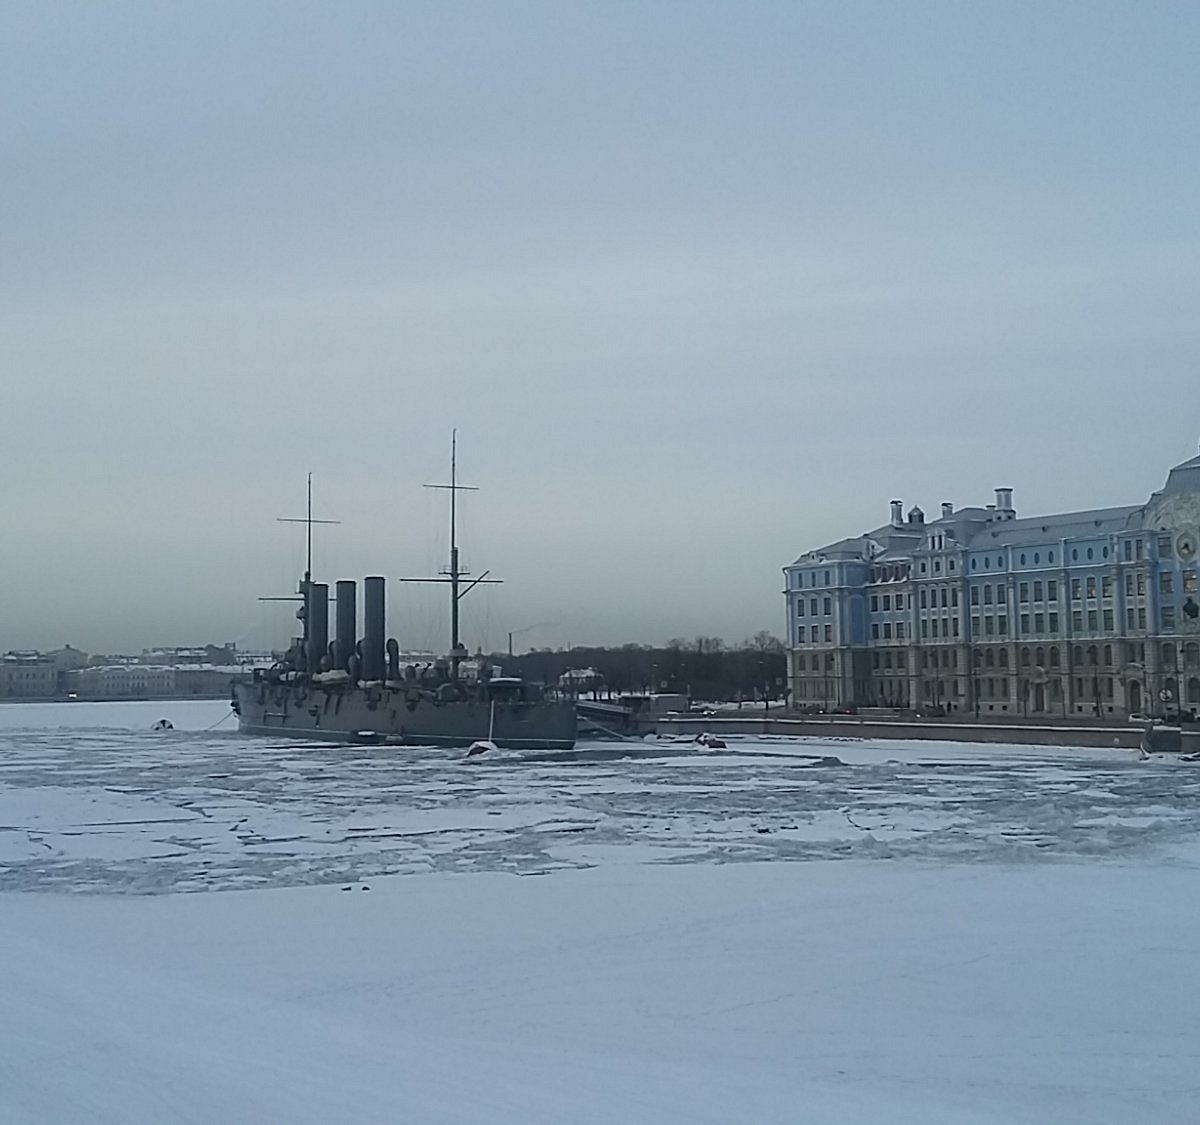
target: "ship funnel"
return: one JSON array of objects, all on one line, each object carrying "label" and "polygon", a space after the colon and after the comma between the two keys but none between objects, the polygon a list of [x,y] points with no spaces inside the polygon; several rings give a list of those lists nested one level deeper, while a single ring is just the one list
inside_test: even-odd
[{"label": "ship funnel", "polygon": [[308,647],[306,655],[306,669],[310,674],[320,671],[322,659],[325,655],[328,643],[328,598],[329,586],[324,583],[310,583],[308,603]]},{"label": "ship funnel", "polygon": [[336,625],[334,663],[335,670],[346,671],[349,659],[355,650],[357,614],[356,609],[356,583],[352,580],[341,580],[336,583]]},{"label": "ship funnel", "polygon": [[362,659],[362,680],[367,681],[378,681],[384,678],[385,662],[385,580],[382,576],[364,578],[364,625]]}]

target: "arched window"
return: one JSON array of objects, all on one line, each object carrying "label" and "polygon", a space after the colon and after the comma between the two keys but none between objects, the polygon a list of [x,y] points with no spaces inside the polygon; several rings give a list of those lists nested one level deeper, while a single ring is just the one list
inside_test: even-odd
[{"label": "arched window", "polygon": [[1093,645],[1088,647],[1087,654],[1087,661],[1090,666],[1096,666],[1098,663],[1098,651],[1097,646]]},{"label": "arched window", "polygon": [[1045,649],[1041,647],[1037,647],[1035,655],[1035,662],[1038,667],[1045,667],[1046,664]]},{"label": "arched window", "polygon": [[1074,665],[1078,667],[1083,665],[1084,661],[1084,656],[1082,646],[1075,646],[1072,653]]},{"label": "arched window", "polygon": [[1057,646],[1052,646],[1049,650],[1049,667],[1059,667],[1059,652]]},{"label": "arched window", "polygon": [[1171,668],[1175,667],[1175,646],[1171,643],[1163,643],[1161,650],[1161,657],[1164,667]]},{"label": "arched window", "polygon": [[991,668],[995,666],[995,654],[993,650],[989,649],[986,653],[985,658],[985,663],[986,667]]},{"label": "arched window", "polygon": [[1113,663],[1113,650],[1111,645],[1105,645],[1103,651],[1103,662],[1106,667],[1111,667]]},{"label": "arched window", "polygon": [[1022,647],[1020,651],[1020,662],[1023,667],[1029,666],[1031,661],[1031,653],[1029,647]]}]

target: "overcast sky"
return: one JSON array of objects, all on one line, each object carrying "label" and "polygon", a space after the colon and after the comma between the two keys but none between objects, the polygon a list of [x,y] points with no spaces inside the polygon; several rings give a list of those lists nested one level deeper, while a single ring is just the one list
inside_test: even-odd
[{"label": "overcast sky", "polygon": [[[298,3],[7,3],[0,7],[0,649],[74,644],[94,652],[235,639],[248,646],[285,641],[291,609],[256,598],[289,592],[303,564],[303,530],[274,520],[303,514],[306,473],[314,472],[317,514],[343,521],[316,533],[317,578],[422,575],[445,561],[445,496],[421,488],[447,476],[451,428],[458,427],[462,480],[482,489],[465,500],[463,561],[505,579],[464,603],[464,638],[472,648],[602,643],[784,631],[781,567],[809,547],[886,522],[889,501],[981,503],[1006,484],[1023,514],[1141,501],[1200,440],[1199,6],[1192,3],[650,3]],[[438,589],[389,586],[389,625],[406,647],[444,647],[446,612]]]}]

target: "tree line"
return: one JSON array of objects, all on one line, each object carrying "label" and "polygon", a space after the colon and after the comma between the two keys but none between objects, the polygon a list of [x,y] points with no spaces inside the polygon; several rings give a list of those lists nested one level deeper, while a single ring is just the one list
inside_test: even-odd
[{"label": "tree line", "polygon": [[786,657],[783,643],[765,630],[733,647],[719,637],[699,636],[689,641],[675,637],[662,647],[632,644],[613,647],[581,646],[556,650],[545,648],[518,655],[493,654],[494,661],[504,667],[507,674],[515,674],[551,685],[573,686],[579,693],[603,699],[623,693],[669,692],[683,694],[695,701],[774,701],[786,697]]}]

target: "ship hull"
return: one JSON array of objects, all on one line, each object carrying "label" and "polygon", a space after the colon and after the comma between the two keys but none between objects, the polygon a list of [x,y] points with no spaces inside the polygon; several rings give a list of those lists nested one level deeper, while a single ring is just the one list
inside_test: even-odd
[{"label": "ship hull", "polygon": [[405,746],[469,747],[473,742],[489,739],[501,748],[539,750],[572,748],[576,740],[576,715],[572,703],[555,701],[497,702],[475,699],[440,702],[426,695],[418,698],[401,686],[323,688],[247,681],[233,683],[233,703],[239,717],[239,730],[244,734],[335,742],[361,742]]}]

